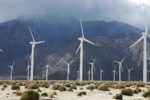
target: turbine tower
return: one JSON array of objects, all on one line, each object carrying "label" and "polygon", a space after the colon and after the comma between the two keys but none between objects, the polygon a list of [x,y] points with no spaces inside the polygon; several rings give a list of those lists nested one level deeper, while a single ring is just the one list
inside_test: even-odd
[{"label": "turbine tower", "polygon": [[128,71],[128,81],[130,81],[130,74],[133,69],[134,68],[130,69],[127,67]]},{"label": "turbine tower", "polygon": [[79,69],[77,72],[77,81],[79,81],[80,76]]},{"label": "turbine tower", "polygon": [[33,41],[32,42],[28,42],[32,45],[31,58],[31,68],[30,77],[30,81],[33,81],[33,79],[34,75],[33,77],[34,71],[34,51],[35,45],[40,44],[46,42],[44,41],[40,41],[36,42],[34,38],[33,34],[30,28],[29,29],[29,30],[31,34]]},{"label": "turbine tower", "polygon": [[96,57],[91,64],[90,62],[87,63],[91,65],[91,81],[93,81],[93,76],[95,67],[94,64],[96,60]]},{"label": "turbine tower", "polygon": [[14,68],[15,63],[15,61],[12,65],[8,65],[8,68],[9,66],[11,70],[10,71],[10,80],[12,80],[12,75],[14,71],[13,66]]},{"label": "turbine tower", "polygon": [[30,80],[30,67],[31,67],[29,63],[29,59],[28,61],[28,64],[26,69],[27,73],[27,80]]},{"label": "turbine tower", "polygon": [[143,54],[143,82],[147,82],[147,37],[149,37],[150,39],[150,35],[148,33],[147,18],[147,13],[145,9],[145,25],[146,29],[145,27],[145,32],[143,32],[141,38],[134,43],[134,44],[129,47],[131,48],[135,46],[135,45],[143,39],[143,51],[144,49]]},{"label": "turbine tower", "polygon": [[104,70],[103,71],[100,67],[100,81],[102,81],[102,74]]},{"label": "turbine tower", "polygon": [[76,55],[80,48],[80,72],[79,70],[80,74],[80,79],[78,80],[83,81],[83,43],[84,41],[93,45],[96,45],[94,43],[88,40],[84,37],[84,34],[81,20],[80,19],[80,24],[82,33],[82,37],[78,38],[78,39],[80,42],[80,44],[76,52]]},{"label": "turbine tower", "polygon": [[90,81],[91,71],[90,73],[90,69],[89,67],[88,76],[88,81]]},{"label": "turbine tower", "polygon": [[117,73],[115,69],[116,68],[115,66],[113,72],[112,70],[113,76],[113,81],[115,81],[115,76]]},{"label": "turbine tower", "polygon": [[73,60],[69,63],[65,62],[63,63],[67,64],[67,81],[69,81],[70,70],[70,66],[74,61]]},{"label": "turbine tower", "polygon": [[119,64],[119,81],[121,81],[121,69],[123,72],[123,69],[122,64],[125,58],[125,56],[120,62],[118,61],[112,61]]},{"label": "turbine tower", "polygon": [[43,69],[46,69],[46,82],[48,80],[49,70],[49,69],[53,70],[52,69],[49,65],[48,63]]}]

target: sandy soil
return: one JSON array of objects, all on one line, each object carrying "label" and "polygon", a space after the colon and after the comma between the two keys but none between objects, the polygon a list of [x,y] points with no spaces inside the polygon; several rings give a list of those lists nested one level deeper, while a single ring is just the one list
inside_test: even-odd
[{"label": "sandy soil", "polygon": [[[120,93],[121,90],[117,89],[114,89],[110,88],[110,91],[105,91],[107,92],[96,90],[91,91],[86,89],[87,86],[79,86],[78,85],[77,90],[72,91],[74,92],[65,91],[67,92],[62,92],[55,90],[57,93],[57,97],[56,95],[52,100],[113,100],[112,98],[115,94]],[[9,86],[4,90],[0,90],[0,100],[19,100],[20,98],[21,97],[17,96],[14,94],[12,93],[16,90],[11,90],[11,86]],[[134,94],[133,96],[123,96],[123,100],[147,100],[147,98],[143,98],[142,96],[143,92],[142,92],[138,94]],[[48,88],[41,88],[39,89],[43,91],[41,92],[51,93],[49,92],[55,91],[50,89],[52,88],[50,87]],[[77,96],[77,92],[78,93],[82,91],[86,91],[87,93],[87,95],[81,96],[82,97]],[[24,91],[27,90],[23,87],[22,86],[20,91]],[[144,88],[141,88],[141,89],[146,91],[148,89]],[[80,88],[83,88],[83,90],[80,90]],[[3,87],[1,86],[0,86],[1,89]]]}]

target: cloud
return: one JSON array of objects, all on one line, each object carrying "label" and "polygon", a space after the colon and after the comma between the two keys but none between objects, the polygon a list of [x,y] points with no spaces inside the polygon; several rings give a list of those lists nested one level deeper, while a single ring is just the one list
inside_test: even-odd
[{"label": "cloud", "polygon": [[[139,5],[134,2],[136,0],[0,0],[0,22],[2,22],[10,20],[16,18],[20,16],[29,16],[27,17],[33,16],[31,17],[38,16],[52,15],[63,16],[72,16],[80,18],[84,20],[101,20],[110,21],[115,20],[125,22],[140,28],[144,29],[144,11]],[[148,14],[148,19],[150,16],[150,14]],[[150,9],[150,8],[148,8],[146,9]],[[150,20],[148,20],[149,21],[150,23]]]}]

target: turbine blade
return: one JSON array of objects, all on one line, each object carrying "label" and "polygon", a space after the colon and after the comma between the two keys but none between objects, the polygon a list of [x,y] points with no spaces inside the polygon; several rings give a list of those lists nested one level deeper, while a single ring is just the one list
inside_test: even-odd
[{"label": "turbine blade", "polygon": [[129,47],[132,48],[134,46],[144,38],[143,36],[132,45]]},{"label": "turbine blade", "polygon": [[65,60],[64,63],[68,65],[68,64]]},{"label": "turbine blade", "polygon": [[80,23],[82,35],[83,39],[84,37],[84,33],[82,23],[81,19],[80,18]]},{"label": "turbine blade", "polygon": [[147,58],[149,61],[150,59],[149,57],[148,57]]},{"label": "turbine blade", "polygon": [[81,47],[81,44],[80,44],[76,52],[76,55]]},{"label": "turbine blade", "polygon": [[145,8],[145,31],[148,35],[148,30],[147,17],[147,13]]},{"label": "turbine blade", "polygon": [[148,69],[147,72],[150,72]]},{"label": "turbine blade", "polygon": [[75,61],[73,60],[69,63],[71,64]]},{"label": "turbine blade", "polygon": [[52,67],[49,66],[49,70],[50,68],[52,71]]},{"label": "turbine blade", "polygon": [[12,66],[14,66],[15,62],[15,60],[13,64]]},{"label": "turbine blade", "polygon": [[93,45],[96,45],[94,43],[84,38],[84,42],[85,41]]},{"label": "turbine blade", "polygon": [[121,64],[123,62],[126,57],[126,56],[122,59]]},{"label": "turbine blade", "polygon": [[116,63],[121,63],[117,61],[116,61],[112,61]]},{"label": "turbine blade", "polygon": [[38,41],[40,42],[35,42],[35,44],[40,44],[46,42],[44,41]]},{"label": "turbine blade", "polygon": [[2,51],[4,50],[0,49],[1,52],[4,52]]},{"label": "turbine blade", "polygon": [[96,59],[96,58],[95,56],[93,63],[95,63]]},{"label": "turbine blade", "polygon": [[32,32],[29,26],[29,30],[31,34],[33,41],[34,43],[35,41],[35,40]]}]

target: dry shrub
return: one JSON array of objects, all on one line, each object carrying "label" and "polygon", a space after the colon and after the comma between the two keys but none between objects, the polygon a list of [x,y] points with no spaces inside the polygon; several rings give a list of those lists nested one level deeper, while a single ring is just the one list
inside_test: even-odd
[{"label": "dry shrub", "polygon": [[122,95],[131,96],[133,96],[133,90],[129,88],[127,89],[122,89],[121,92]]},{"label": "dry shrub", "polygon": [[39,93],[35,91],[29,90],[27,91],[25,91],[22,95],[20,99],[21,100],[39,100],[40,98]]},{"label": "dry shrub", "polygon": [[53,98],[54,96],[54,92],[50,92],[48,95],[49,98]]},{"label": "dry shrub", "polygon": [[110,91],[110,89],[104,84],[103,84],[97,89],[104,91]]},{"label": "dry shrub", "polygon": [[30,89],[38,89],[39,87],[38,83],[31,83],[27,85],[27,88]]}]

